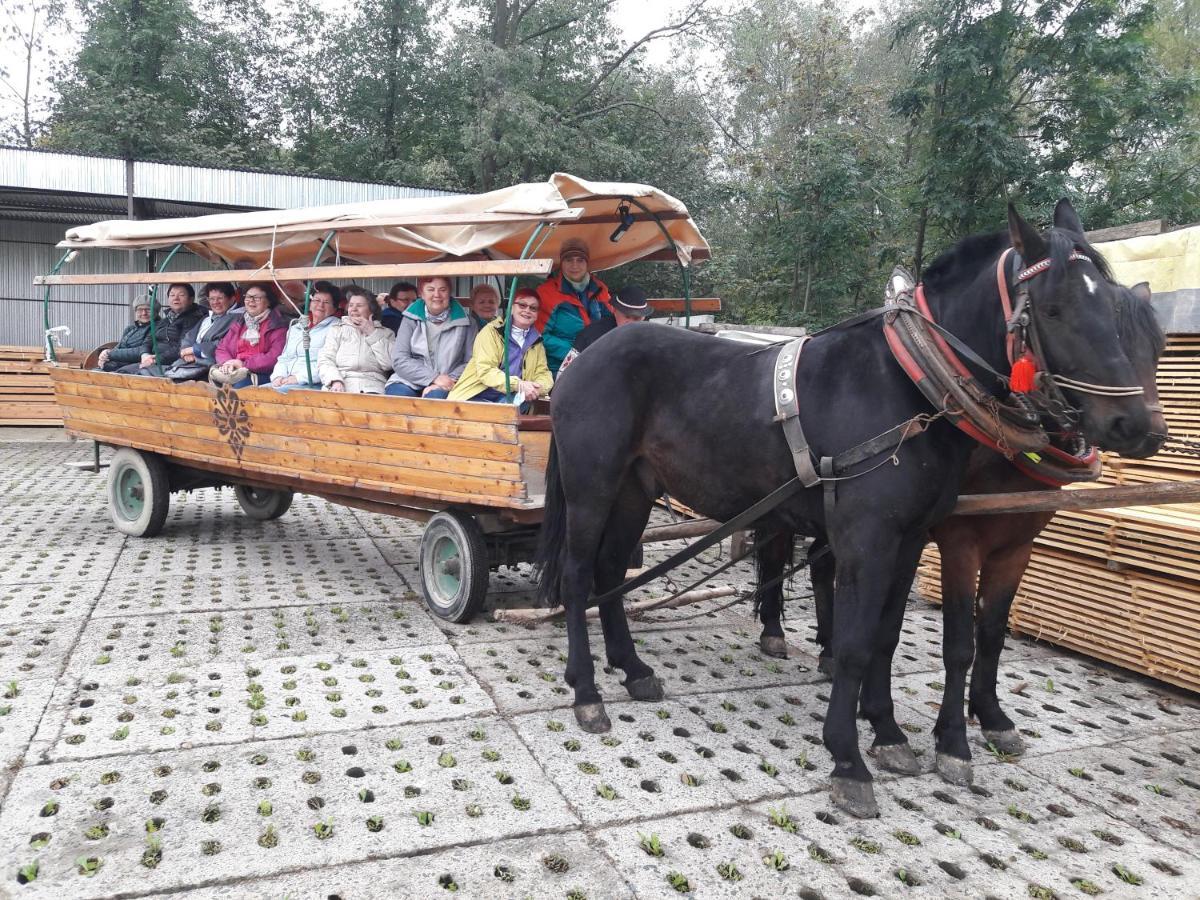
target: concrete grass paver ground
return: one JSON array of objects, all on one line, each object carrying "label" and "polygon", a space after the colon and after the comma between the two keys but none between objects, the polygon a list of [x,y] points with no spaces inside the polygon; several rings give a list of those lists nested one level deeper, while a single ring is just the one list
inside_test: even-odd
[{"label": "concrete grass paver ground", "polygon": [[[811,591],[803,575],[788,584],[788,661],[762,656],[748,604],[736,596],[654,613],[632,626],[641,653],[663,679],[668,695],[659,703],[634,703],[606,665],[601,632],[591,628],[592,652],[614,727],[608,735],[586,735],[574,722],[563,674],[566,640],[561,620],[530,626],[481,619],[458,627],[430,617],[415,594],[420,526],[300,497],[278,522],[257,523],[241,515],[231,491],[203,491],[177,498],[162,537],[126,540],[108,525],[102,479],[64,465],[91,455],[85,444],[0,444],[0,521],[14,537],[0,576],[0,897],[176,896],[185,898],[616,897],[1190,897],[1200,881],[1200,705],[1196,698],[1038,642],[1011,639],[1001,668],[1000,699],[1030,744],[1025,758],[1002,761],[982,748],[974,727],[975,785],[952,788],[930,772],[942,682],[940,610],[915,599],[909,606],[893,678],[897,715],[927,773],[911,778],[878,775],[881,819],[856,822],[831,806],[827,794],[830,759],[820,740],[829,687],[817,673]],[[529,606],[535,585],[526,566],[494,574],[489,608]],[[710,553],[674,578],[680,588],[728,557]],[[714,582],[748,587],[754,574],[744,561]],[[662,596],[672,586],[654,585],[639,596]],[[648,551],[651,564],[673,547]]]}]

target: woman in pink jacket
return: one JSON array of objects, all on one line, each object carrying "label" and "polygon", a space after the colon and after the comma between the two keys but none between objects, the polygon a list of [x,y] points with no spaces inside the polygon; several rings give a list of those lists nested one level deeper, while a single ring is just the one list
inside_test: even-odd
[{"label": "woman in pink jacket", "polygon": [[229,383],[235,388],[269,383],[272,371],[286,343],[287,324],[273,307],[271,295],[266,287],[254,283],[246,289],[243,299],[245,309],[242,319],[231,326],[215,351],[216,364],[210,372],[210,379],[217,383]]}]

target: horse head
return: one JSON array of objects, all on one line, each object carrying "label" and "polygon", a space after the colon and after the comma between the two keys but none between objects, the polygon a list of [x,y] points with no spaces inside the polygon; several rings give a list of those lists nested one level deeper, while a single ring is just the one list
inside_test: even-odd
[{"label": "horse head", "polygon": [[1120,301],[1105,260],[1085,240],[1079,217],[1065,198],[1056,205],[1053,227],[1043,234],[1027,223],[1011,204],[1009,208],[1009,233],[1012,244],[1023,260],[1014,285],[1024,297],[1026,343],[1038,359],[1040,392],[1060,421],[1079,430],[1090,443],[1125,456],[1140,458],[1152,454],[1159,445],[1150,437],[1155,428],[1144,385],[1121,344],[1118,316]]}]

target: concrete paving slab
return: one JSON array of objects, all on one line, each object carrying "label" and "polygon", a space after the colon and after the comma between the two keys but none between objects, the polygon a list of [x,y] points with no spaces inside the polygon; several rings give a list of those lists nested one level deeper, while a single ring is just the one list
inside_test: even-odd
[{"label": "concrete paving slab", "polygon": [[71,662],[70,671],[79,675],[114,670],[138,670],[148,666],[228,665],[285,656],[318,653],[352,654],[367,651],[431,644],[444,644],[444,639],[420,607],[404,601],[393,603],[358,603],[242,609],[228,612],[188,613],[177,615],[143,615],[97,618],[88,622]]},{"label": "concrete paving slab", "polygon": [[90,582],[47,583],[33,584],[13,584],[0,586],[0,627],[13,625],[22,626],[46,622],[55,623],[62,621],[88,617],[100,596],[105,582]]},{"label": "concrete paving slab", "polygon": [[321,571],[333,578],[387,578],[393,575],[387,564],[369,539],[362,538],[335,542],[304,539],[284,541],[257,540],[239,543],[187,543],[164,538],[128,542],[111,573],[116,580],[147,578],[165,575],[180,577],[253,575],[264,568],[277,572],[296,571]]},{"label": "concrete paving slab", "polygon": [[0,586],[51,582],[60,584],[105,581],[111,573],[121,550],[119,544],[107,547],[90,545],[75,546],[65,549],[41,549],[18,554],[6,554],[0,561]]},{"label": "concrete paving slab", "polygon": [[351,656],[339,652],[247,660],[239,665],[227,659],[207,665],[181,665],[166,672],[161,665],[141,669],[154,673],[144,678],[127,669],[84,674],[59,720],[57,733],[38,735],[50,745],[42,759],[76,759],[115,754],[217,744],[466,717],[495,711],[491,700],[447,647],[436,645],[385,651],[363,651]]},{"label": "concrete paving slab", "polygon": [[20,868],[37,861],[37,880],[22,887],[21,897],[103,896],[126,890],[166,890],[212,879],[232,880],[370,859],[398,852],[412,853],[572,826],[578,823],[554,788],[538,784],[540,768],[507,724],[494,720],[390,728],[354,733],[156,754],[137,754],[92,761],[53,763],[25,768],[15,779],[0,817],[0,858],[6,861],[3,884],[13,890]]},{"label": "concrete paving slab", "polygon": [[68,655],[85,623],[84,619],[73,618],[60,621],[34,623],[27,625],[11,625],[0,627],[0,683],[6,683],[9,679],[53,678],[58,676]]},{"label": "concrete paving slab", "polygon": [[[754,640],[714,629],[644,631],[635,635],[639,656],[655,670],[670,698],[727,689],[805,684],[819,680],[815,660],[796,651],[788,660],[775,660],[760,653]],[[461,644],[457,650],[490,690],[501,710],[514,711],[558,707],[572,704],[574,696],[563,680],[566,657],[566,636],[510,640],[487,644]],[[620,700],[627,696],[622,684],[624,673],[601,666],[605,648],[598,624],[591,629],[592,653],[597,662],[597,684],[607,700]]]},{"label": "concrete paving slab", "polygon": [[53,678],[34,678],[30,679],[13,679],[0,684],[0,797],[3,797],[8,785],[20,764],[37,729],[55,686]]},{"label": "concrete paving slab", "polygon": [[616,870],[611,859],[579,832],[569,832],[538,837],[490,841],[484,845],[461,847],[416,856],[352,864],[249,882],[238,880],[228,885],[170,895],[181,900],[232,900],[249,896],[293,898],[297,900],[326,900],[334,896],[346,900],[393,900],[398,897],[433,897],[445,895],[486,900],[523,900],[530,897],[565,898],[572,900],[620,900],[632,896],[632,889]]}]

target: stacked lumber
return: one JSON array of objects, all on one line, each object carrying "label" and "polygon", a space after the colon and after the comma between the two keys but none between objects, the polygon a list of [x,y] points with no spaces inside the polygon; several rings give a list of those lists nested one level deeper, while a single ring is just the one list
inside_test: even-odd
[{"label": "stacked lumber", "polygon": [[[53,386],[43,359],[44,351],[41,347],[19,346],[0,346],[0,426],[62,426],[62,418],[54,399]],[[79,366],[83,355],[70,350],[60,350],[58,354],[61,364]]]},{"label": "stacked lumber", "polygon": [[[1012,608],[1009,625],[1014,632],[1031,635],[1192,690],[1200,691],[1200,503],[1166,506],[1060,512],[1037,539],[1034,553]],[[1172,335],[1158,372],[1159,393],[1171,434],[1200,440],[1200,335]],[[1133,485],[1200,479],[1200,458],[1165,451],[1148,460],[1126,460],[1106,456],[1103,484]],[[918,572],[918,591],[933,602],[940,602],[940,560],[935,546],[927,547]]]}]

